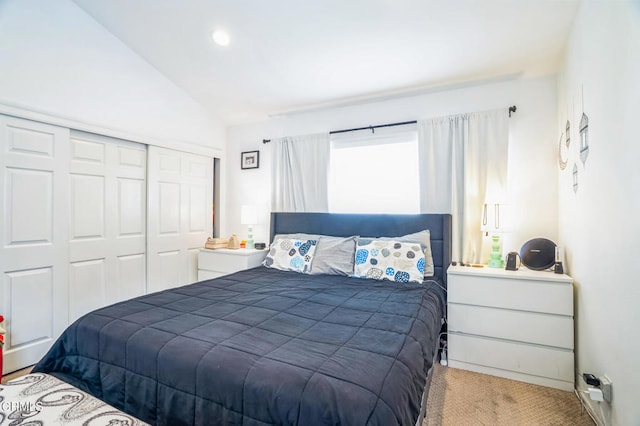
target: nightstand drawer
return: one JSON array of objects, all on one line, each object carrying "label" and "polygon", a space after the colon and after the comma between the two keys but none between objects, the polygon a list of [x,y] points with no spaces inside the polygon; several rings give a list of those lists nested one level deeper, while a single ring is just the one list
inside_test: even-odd
[{"label": "nightstand drawer", "polygon": [[201,269],[199,269],[198,272],[198,281],[200,281],[212,279],[217,278],[221,276],[227,275],[227,273],[213,271]]},{"label": "nightstand drawer", "polygon": [[448,308],[448,331],[453,332],[461,332],[467,334],[483,336],[557,347],[572,350],[574,345],[573,317],[566,316],[543,314],[526,311],[519,311],[449,303]]},{"label": "nightstand drawer", "polygon": [[452,367],[455,367],[455,361],[463,362],[525,374],[569,382],[573,383],[574,375],[574,356],[573,351],[519,343],[503,341],[495,339],[485,339],[472,336],[461,335],[451,332],[448,336],[449,357]]},{"label": "nightstand drawer", "polygon": [[239,249],[235,250],[222,248],[213,250],[205,249],[201,249],[198,253],[198,281],[211,279],[248,269],[254,268],[260,265],[266,256],[267,250]]},{"label": "nightstand drawer", "polygon": [[550,313],[562,315],[573,316],[573,289],[571,283],[541,281],[518,278],[499,278],[487,276],[471,275],[453,275],[449,274],[448,297],[449,302],[539,312]]},{"label": "nightstand drawer", "polygon": [[211,253],[200,251],[198,259],[198,268],[222,272],[228,272],[226,273],[236,272],[246,268],[246,262],[247,260],[245,256],[237,256],[233,254],[219,252]]},{"label": "nightstand drawer", "polygon": [[198,254],[198,269],[203,269],[227,274],[259,266],[265,258],[267,251],[250,250],[242,249],[237,250],[225,249],[219,249],[211,250],[201,249]]}]

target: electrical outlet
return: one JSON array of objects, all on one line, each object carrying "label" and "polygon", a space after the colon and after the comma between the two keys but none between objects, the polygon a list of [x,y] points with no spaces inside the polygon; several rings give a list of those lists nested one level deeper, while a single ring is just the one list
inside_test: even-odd
[{"label": "electrical outlet", "polygon": [[589,387],[587,391],[591,400],[599,402],[604,401],[603,392],[601,389],[597,388]]},{"label": "electrical outlet", "polygon": [[604,375],[600,377],[600,390],[601,388],[603,394],[604,400],[610,403],[611,403],[612,399],[612,383],[610,379],[606,376],[604,376]]}]

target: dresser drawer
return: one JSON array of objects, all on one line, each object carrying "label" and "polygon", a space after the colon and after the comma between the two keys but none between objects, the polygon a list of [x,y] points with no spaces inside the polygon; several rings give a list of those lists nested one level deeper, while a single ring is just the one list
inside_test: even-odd
[{"label": "dresser drawer", "polygon": [[569,382],[573,383],[574,375],[574,356],[573,351],[499,340],[463,335],[451,332],[448,336],[449,360],[456,361],[474,364],[531,375]]},{"label": "dresser drawer", "polygon": [[517,278],[499,278],[487,276],[457,275],[450,274],[448,282],[448,298],[449,302],[539,312],[573,316],[573,288],[571,283],[542,281]]},{"label": "dresser drawer", "polygon": [[573,317],[537,313],[526,311],[519,311],[449,303],[448,308],[448,331],[453,332],[461,332],[467,334],[497,338],[557,347],[572,350],[574,345]]}]

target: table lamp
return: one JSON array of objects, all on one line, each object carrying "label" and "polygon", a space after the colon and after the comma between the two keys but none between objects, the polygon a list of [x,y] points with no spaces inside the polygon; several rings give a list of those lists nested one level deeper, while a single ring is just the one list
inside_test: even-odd
[{"label": "table lamp", "polygon": [[481,230],[487,235],[491,234],[492,242],[492,250],[490,254],[488,266],[495,268],[504,268],[504,262],[502,256],[500,238],[500,234],[506,232],[505,210],[505,206],[497,203],[485,203],[483,207],[482,222]]},{"label": "table lamp", "polygon": [[248,225],[248,233],[245,247],[248,249],[254,249],[255,247],[252,232],[252,226],[257,223],[257,213],[255,207],[247,205],[243,205],[241,208],[241,225]]}]

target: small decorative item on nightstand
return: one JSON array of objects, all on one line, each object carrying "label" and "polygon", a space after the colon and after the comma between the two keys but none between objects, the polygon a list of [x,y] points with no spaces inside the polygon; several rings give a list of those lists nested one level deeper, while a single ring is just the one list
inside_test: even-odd
[{"label": "small decorative item on nightstand", "polygon": [[239,249],[240,247],[240,243],[238,238],[236,234],[234,234],[229,238],[228,247],[230,249]]},{"label": "small decorative item on nightstand", "polygon": [[206,242],[205,244],[205,248],[210,249],[228,248],[228,239],[220,238],[213,238],[209,237]]},{"label": "small decorative item on nightstand", "polygon": [[485,203],[483,207],[482,225],[480,229],[487,234],[492,233],[492,249],[489,260],[488,266],[494,268],[504,268],[504,263],[501,252],[500,234],[505,232],[504,219],[500,217],[502,213],[503,217],[505,210],[504,205],[496,203]]},{"label": "small decorative item on nightstand", "polygon": [[552,241],[545,238],[535,238],[524,243],[520,251],[520,257],[524,265],[531,270],[545,270],[553,267],[556,259],[556,244]]},{"label": "small decorative item on nightstand", "polygon": [[555,256],[554,273],[559,274],[564,274],[563,262],[564,256],[564,249],[556,246],[555,251]]},{"label": "small decorative item on nightstand", "polygon": [[257,214],[256,210],[254,206],[245,205],[241,207],[241,224],[248,225],[247,228],[248,233],[246,243],[246,249],[254,249],[254,243],[252,231],[252,226],[257,223]]},{"label": "small decorative item on nightstand", "polygon": [[518,257],[519,259],[519,254],[516,252],[509,252],[507,256],[506,266],[505,269],[507,270],[514,271],[518,270],[517,261]]}]

